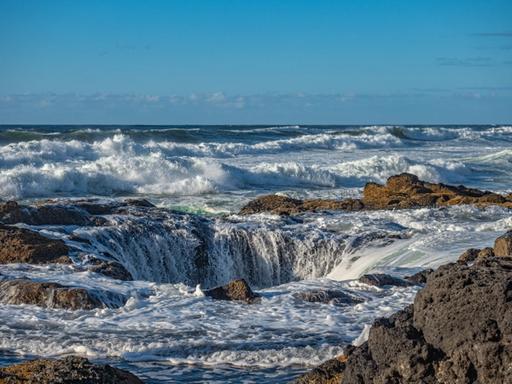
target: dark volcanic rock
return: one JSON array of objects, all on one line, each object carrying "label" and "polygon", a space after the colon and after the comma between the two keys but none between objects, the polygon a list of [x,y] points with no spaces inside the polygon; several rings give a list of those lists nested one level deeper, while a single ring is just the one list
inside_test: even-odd
[{"label": "dark volcanic rock", "polygon": [[377,274],[366,274],[359,278],[359,282],[370,285],[379,287],[388,286],[398,286],[403,287],[412,285],[411,282],[400,278],[391,276],[386,274],[381,274],[375,273]]},{"label": "dark volcanic rock", "polygon": [[253,292],[247,282],[243,279],[236,279],[223,286],[203,291],[205,295],[213,298],[218,300],[243,301],[249,303],[253,303],[257,301],[260,297],[259,295]]},{"label": "dark volcanic rock", "polygon": [[91,309],[101,307],[102,303],[83,288],[66,287],[57,283],[47,282],[39,282],[23,279],[0,281],[0,302],[7,304],[30,304],[43,307],[68,309],[72,310],[83,309]]},{"label": "dark volcanic rock", "polygon": [[429,275],[433,272],[434,272],[434,270],[430,268],[423,270],[413,275],[404,277],[404,279],[412,283],[417,284],[425,284]]},{"label": "dark volcanic rock", "polygon": [[420,331],[413,326],[413,320],[412,307],[399,312],[387,319],[378,319],[370,330],[368,341],[360,347],[349,351],[347,366],[344,373],[343,384],[366,383],[435,383],[434,370],[433,366],[440,353],[425,342]]},{"label": "dark volcanic rock", "polygon": [[471,248],[465,251],[464,253],[460,255],[457,261],[458,263],[462,263],[479,262],[486,258],[495,256],[494,249],[490,247],[485,247],[487,248],[479,249]]},{"label": "dark volcanic rock", "polygon": [[33,231],[8,226],[0,225],[0,264],[15,263],[29,263],[36,264],[59,263],[70,263],[71,261],[68,256],[69,248],[60,240],[49,239]]},{"label": "dark volcanic rock", "polygon": [[389,177],[385,185],[374,183],[367,183],[363,191],[363,199],[327,200],[317,199],[301,200],[275,195],[271,195],[259,197],[249,203],[241,209],[240,214],[251,214],[265,212],[277,214],[296,214],[308,211],[331,210],[344,210],[349,211],[387,209],[405,209],[427,207],[438,207],[454,205],[473,204],[481,207],[491,205],[499,205],[505,207],[512,208],[512,195],[504,196],[490,192],[458,186],[430,183],[420,180],[415,175],[404,173]]},{"label": "dark volcanic rock", "polygon": [[304,374],[294,381],[294,384],[337,384],[341,382],[345,368],[346,357],[342,355],[336,358],[327,361],[315,368],[311,371]]},{"label": "dark volcanic rock", "polygon": [[0,384],[34,383],[41,384],[53,384],[57,383],[70,384],[143,384],[141,380],[129,372],[106,365],[98,365],[90,363],[87,359],[73,356],[69,356],[59,360],[48,360],[46,359],[34,360],[2,368],[0,368]]},{"label": "dark volcanic rock", "polygon": [[416,296],[414,304],[387,319],[378,319],[370,329],[368,341],[358,347],[350,347],[346,349],[347,358],[341,380],[342,384],[435,383],[447,383],[512,384],[512,258],[488,256],[471,265],[459,263],[445,265],[429,275],[425,286]]},{"label": "dark volcanic rock", "polygon": [[25,223],[31,225],[89,225],[94,224],[94,220],[90,218],[88,214],[84,211],[71,206],[64,206],[56,204],[48,204],[33,206],[26,206],[20,205],[14,201],[9,201],[4,203],[0,203],[0,222],[7,224]]},{"label": "dark volcanic rock", "polygon": [[99,261],[88,269],[92,272],[98,273],[118,280],[129,281],[133,280],[133,278],[129,271],[127,271],[125,267],[118,262],[114,261]]},{"label": "dark volcanic rock", "polygon": [[488,258],[478,265],[470,266],[456,264],[442,266],[430,277],[426,286],[417,295],[414,304],[414,324],[422,333],[427,343],[442,351],[446,357],[437,371],[438,378],[443,382],[477,381],[481,383],[499,383],[512,382],[512,259]]},{"label": "dark volcanic rock", "polygon": [[495,240],[494,249],[494,253],[495,255],[500,257],[507,256],[512,256],[512,231],[509,231],[503,235],[499,237]]},{"label": "dark volcanic rock", "polygon": [[481,249],[471,248],[463,252],[459,257],[457,261],[460,263],[466,263],[475,261]]},{"label": "dark volcanic rock", "polygon": [[314,290],[312,291],[299,292],[293,295],[299,299],[304,301],[320,303],[338,305],[351,305],[363,302],[365,301],[361,298],[351,295],[340,290]]}]

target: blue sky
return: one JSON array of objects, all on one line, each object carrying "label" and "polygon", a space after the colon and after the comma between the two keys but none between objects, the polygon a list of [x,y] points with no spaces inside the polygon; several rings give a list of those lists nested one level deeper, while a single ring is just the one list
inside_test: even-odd
[{"label": "blue sky", "polygon": [[339,1],[263,0],[89,1],[0,0],[0,123],[144,123],[148,124],[221,123],[502,123],[512,122],[512,0],[447,0],[443,1],[367,0]]}]

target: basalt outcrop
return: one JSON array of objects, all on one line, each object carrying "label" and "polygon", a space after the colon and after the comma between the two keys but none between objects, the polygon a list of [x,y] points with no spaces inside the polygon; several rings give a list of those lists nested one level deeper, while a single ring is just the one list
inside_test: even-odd
[{"label": "basalt outcrop", "polygon": [[[367,341],[358,347],[347,347],[345,351],[346,357],[344,364],[330,364],[329,375],[313,375],[314,372],[326,373],[321,366],[298,379],[296,383],[386,384],[391,383],[449,383],[512,384],[512,261],[509,251],[502,253],[499,248],[503,237],[497,243],[499,256],[495,256],[496,249],[479,258],[445,265],[428,274],[424,288],[419,291],[412,305],[388,318],[377,319],[371,327]],[[504,237],[508,239],[509,233]]]},{"label": "basalt outcrop", "polygon": [[457,205],[471,204],[481,207],[496,205],[512,208],[512,195],[504,196],[496,193],[460,186],[447,185],[440,183],[431,183],[420,180],[417,176],[406,173],[389,177],[385,185],[370,182],[365,185],[362,198],[358,199],[331,200],[315,199],[301,200],[279,195],[268,195],[259,197],[251,201],[240,210],[240,214],[269,213],[283,215],[289,215],[312,211],[342,210],[348,211],[391,209],[407,209],[427,207],[439,207]]},{"label": "basalt outcrop", "polygon": [[15,263],[47,264],[50,263],[62,263],[67,264],[72,262],[68,256],[69,249],[63,241],[47,238],[36,232],[20,228],[2,225],[0,223],[0,264]]},{"label": "basalt outcrop", "polygon": [[68,384],[74,383],[79,384],[142,384],[143,382],[139,378],[127,371],[116,368],[109,365],[98,365],[90,363],[87,359],[73,356],[69,356],[59,360],[39,359],[9,366],[0,369],[0,384],[17,384],[21,383],[32,384],[53,384],[57,383]]}]

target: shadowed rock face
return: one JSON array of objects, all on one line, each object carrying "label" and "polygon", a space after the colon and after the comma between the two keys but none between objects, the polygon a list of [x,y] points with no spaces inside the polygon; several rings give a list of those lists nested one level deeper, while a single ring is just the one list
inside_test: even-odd
[{"label": "shadowed rock face", "polygon": [[0,384],[34,383],[43,384],[65,383],[70,384],[142,384],[141,380],[129,372],[106,365],[97,365],[90,363],[87,359],[78,357],[71,356],[58,360],[49,360],[45,359],[35,360],[2,368],[0,368]]},{"label": "shadowed rock face", "polygon": [[223,286],[204,291],[203,292],[205,295],[217,300],[242,301],[249,303],[253,303],[257,301],[260,297],[259,295],[253,292],[247,282],[243,279],[234,280]]},{"label": "shadowed rock face", "polygon": [[[386,319],[377,319],[370,330],[368,341],[358,347],[346,348],[347,360],[344,366],[333,366],[330,378],[339,370],[340,375],[336,382],[345,384],[430,383],[472,383],[477,382],[481,384],[512,383],[512,258],[488,256],[471,265],[459,263],[446,265],[429,274],[425,287],[416,296],[414,304]],[[330,383],[333,381],[304,380],[304,375],[297,383]]]},{"label": "shadowed rock face", "polygon": [[363,199],[327,200],[316,199],[312,200],[298,200],[287,197],[274,195],[262,196],[250,202],[240,210],[240,214],[251,214],[265,212],[282,215],[291,214],[296,214],[308,211],[339,210],[353,211],[364,210],[417,208],[426,207],[437,207],[454,205],[473,204],[480,206],[497,205],[512,208],[512,199],[510,195],[504,196],[490,192],[458,186],[430,183],[419,180],[417,176],[410,174],[405,173],[388,178],[385,185],[374,183],[367,183],[363,191]]},{"label": "shadowed rock face", "polygon": [[47,282],[37,282],[24,279],[17,279],[15,280],[9,280],[0,282],[0,302],[7,304],[30,304],[43,307],[75,310],[82,309],[91,309],[103,306],[98,299],[94,297],[84,288],[76,288],[63,286],[57,283]]},{"label": "shadowed rock face", "polygon": [[68,256],[69,248],[60,240],[49,239],[35,232],[25,229],[0,225],[0,264],[13,263],[29,263],[36,264],[59,263],[72,263]]}]

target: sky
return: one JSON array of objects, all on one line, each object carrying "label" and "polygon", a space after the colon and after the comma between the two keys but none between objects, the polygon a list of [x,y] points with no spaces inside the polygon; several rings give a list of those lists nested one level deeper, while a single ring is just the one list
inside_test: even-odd
[{"label": "sky", "polygon": [[74,1],[0,0],[0,124],[344,124],[461,124],[512,123],[512,0],[258,0],[100,0]]}]

